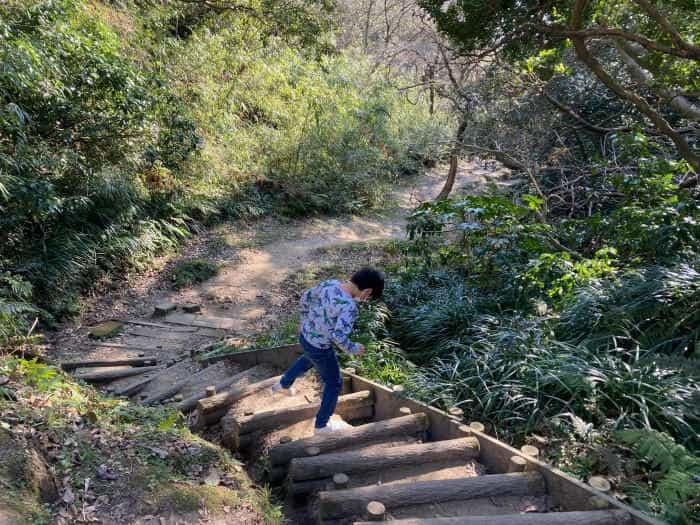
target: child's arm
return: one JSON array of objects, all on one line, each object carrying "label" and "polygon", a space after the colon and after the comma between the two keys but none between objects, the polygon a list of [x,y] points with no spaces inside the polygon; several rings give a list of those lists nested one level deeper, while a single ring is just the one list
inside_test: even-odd
[{"label": "child's arm", "polygon": [[337,318],[337,321],[331,336],[335,345],[345,352],[354,355],[361,355],[364,349],[363,345],[354,342],[350,340],[350,334],[358,314],[356,306],[353,304],[341,309]]},{"label": "child's arm", "polygon": [[311,299],[313,288],[309,288],[302,293],[300,300],[299,313],[300,313],[299,322],[299,328],[298,330],[301,335],[302,332],[302,327],[304,320],[310,309],[311,305]]}]

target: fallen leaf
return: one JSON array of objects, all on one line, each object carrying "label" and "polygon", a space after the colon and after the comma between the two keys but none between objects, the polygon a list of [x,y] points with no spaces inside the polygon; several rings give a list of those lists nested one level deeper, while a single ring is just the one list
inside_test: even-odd
[{"label": "fallen leaf", "polygon": [[98,479],[108,481],[112,481],[118,479],[118,476],[110,469],[104,464],[101,465],[96,468],[97,474]]},{"label": "fallen leaf", "polygon": [[65,489],[62,499],[64,503],[68,505],[72,504],[75,500],[75,496],[70,486],[68,484]]}]

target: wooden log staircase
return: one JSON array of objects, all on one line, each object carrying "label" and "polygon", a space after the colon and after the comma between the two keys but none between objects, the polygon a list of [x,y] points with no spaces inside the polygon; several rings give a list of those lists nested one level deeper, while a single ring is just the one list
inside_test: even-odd
[{"label": "wooden log staircase", "polygon": [[[407,525],[661,525],[654,520],[626,506],[607,495],[486,434],[482,424],[465,425],[460,412],[447,413],[405,397],[401,389],[389,389],[344,370],[344,388],[335,413],[351,426],[330,434],[314,435],[313,420],[320,402],[320,384],[310,376],[299,382],[299,393],[293,398],[269,389],[300,351],[297,345],[204,358],[193,352],[192,336],[205,343],[232,324],[225,319],[169,311],[156,322],[133,320],[114,342],[100,341],[104,348],[133,348],[133,353],[110,362],[102,356],[92,364],[100,369],[81,374],[81,367],[91,367],[90,361],[66,363],[65,368],[88,380],[113,381],[108,388],[116,395],[130,396],[145,404],[166,403],[188,415],[192,427],[247,459],[265,458],[265,481],[286,488],[291,523],[350,524],[359,525],[380,522]],[[170,349],[182,340],[180,358],[174,362],[140,352],[149,339],[158,340],[161,332],[169,334],[160,341]]]}]

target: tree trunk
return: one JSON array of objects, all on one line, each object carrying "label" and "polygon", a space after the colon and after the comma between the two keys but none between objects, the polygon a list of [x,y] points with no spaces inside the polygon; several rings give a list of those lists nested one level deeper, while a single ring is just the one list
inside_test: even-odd
[{"label": "tree trunk", "polygon": [[528,474],[504,474],[437,480],[431,480],[368,486],[351,489],[320,492],[319,497],[319,512],[322,520],[339,519],[351,516],[363,515],[367,504],[371,501],[381,501],[387,509],[392,509],[414,505],[431,504],[480,498],[511,496],[539,496],[545,493],[544,479],[537,472]]},{"label": "tree trunk", "polygon": [[321,454],[350,446],[354,447],[395,437],[399,435],[404,436],[412,436],[423,433],[428,427],[429,423],[427,417],[422,413],[410,415],[372,423],[333,433],[298,440],[274,446],[269,450],[269,455],[272,465],[285,465],[294,458],[306,456],[305,450],[310,447],[318,447]]},{"label": "tree trunk", "polygon": [[[483,516],[466,516],[442,518],[393,520],[391,525],[632,525],[633,521],[630,514],[624,511],[618,510],[614,511],[584,511],[516,514]],[[371,525],[372,522],[354,522],[354,525]]]},{"label": "tree trunk", "polygon": [[700,121],[700,107],[699,107],[680,93],[672,92],[661,86],[655,80],[653,74],[640,64],[638,53],[631,44],[616,41],[615,46],[630,74],[639,84],[646,87],[656,94],[686,119],[697,122]]},{"label": "tree trunk", "polygon": [[459,154],[463,145],[464,136],[467,126],[466,118],[464,116],[460,123],[457,131],[453,148],[450,158],[450,164],[447,179],[441,191],[435,200],[441,200],[447,198],[451,192],[455,183],[459,159],[460,158]]},{"label": "tree trunk", "polygon": [[378,447],[319,455],[314,457],[296,458],[291,460],[289,476],[294,481],[331,477],[334,473],[341,472],[349,475],[353,473],[421,464],[431,462],[464,458],[464,460],[477,458],[479,454],[479,444],[477,438],[469,437],[428,443],[399,446],[388,448]]},{"label": "tree trunk", "polygon": [[[576,55],[601,82],[622,99],[630,102],[643,114],[648,117],[659,132],[669,138],[676,146],[680,154],[689,164],[696,173],[700,173],[700,157],[695,155],[689,144],[679,132],[672,128],[668,121],[643,98],[635,93],[626,89],[611,76],[589,50],[583,36],[578,35],[572,37]],[[590,0],[576,0],[572,13],[570,23],[570,30],[575,31],[580,30],[583,13]]]}]

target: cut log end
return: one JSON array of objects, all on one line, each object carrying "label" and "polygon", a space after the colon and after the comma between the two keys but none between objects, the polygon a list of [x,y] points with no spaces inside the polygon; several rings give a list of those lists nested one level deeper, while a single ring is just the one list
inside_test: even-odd
[{"label": "cut log end", "polygon": [[520,450],[524,454],[535,458],[539,457],[539,449],[536,447],[529,445],[523,445]]},{"label": "cut log end", "polygon": [[410,408],[406,407],[400,407],[399,410],[399,414],[402,416],[406,416],[411,414],[412,412]]},{"label": "cut log end", "polygon": [[182,307],[183,311],[187,313],[197,313],[201,312],[201,304],[195,303],[186,303],[188,304],[183,304]]},{"label": "cut log end", "polygon": [[588,484],[595,489],[606,494],[610,493],[612,489],[610,482],[606,478],[599,476],[594,476],[588,479]]},{"label": "cut log end", "polygon": [[509,473],[524,472],[527,466],[527,460],[520,456],[512,456],[509,461],[509,465],[508,470]]},{"label": "cut log end", "polygon": [[156,304],[154,308],[153,317],[162,317],[176,310],[177,306],[173,303],[167,302],[161,302]]},{"label": "cut log end", "polygon": [[367,504],[366,511],[369,521],[383,521],[386,513],[386,508],[381,502],[377,501],[372,501]]},{"label": "cut log end", "polygon": [[334,489],[343,489],[347,488],[349,482],[349,478],[346,474],[342,473],[335,473],[332,478],[333,482]]},{"label": "cut log end", "polygon": [[452,418],[461,420],[462,419],[464,414],[462,409],[458,407],[451,407],[448,411],[448,413]]},{"label": "cut log end", "polygon": [[392,391],[396,394],[398,395],[402,395],[405,393],[405,389],[404,386],[399,384],[400,385],[395,385],[392,387]]},{"label": "cut log end", "polygon": [[473,422],[469,423],[469,426],[472,430],[483,433],[485,432],[485,426],[480,422]]}]

